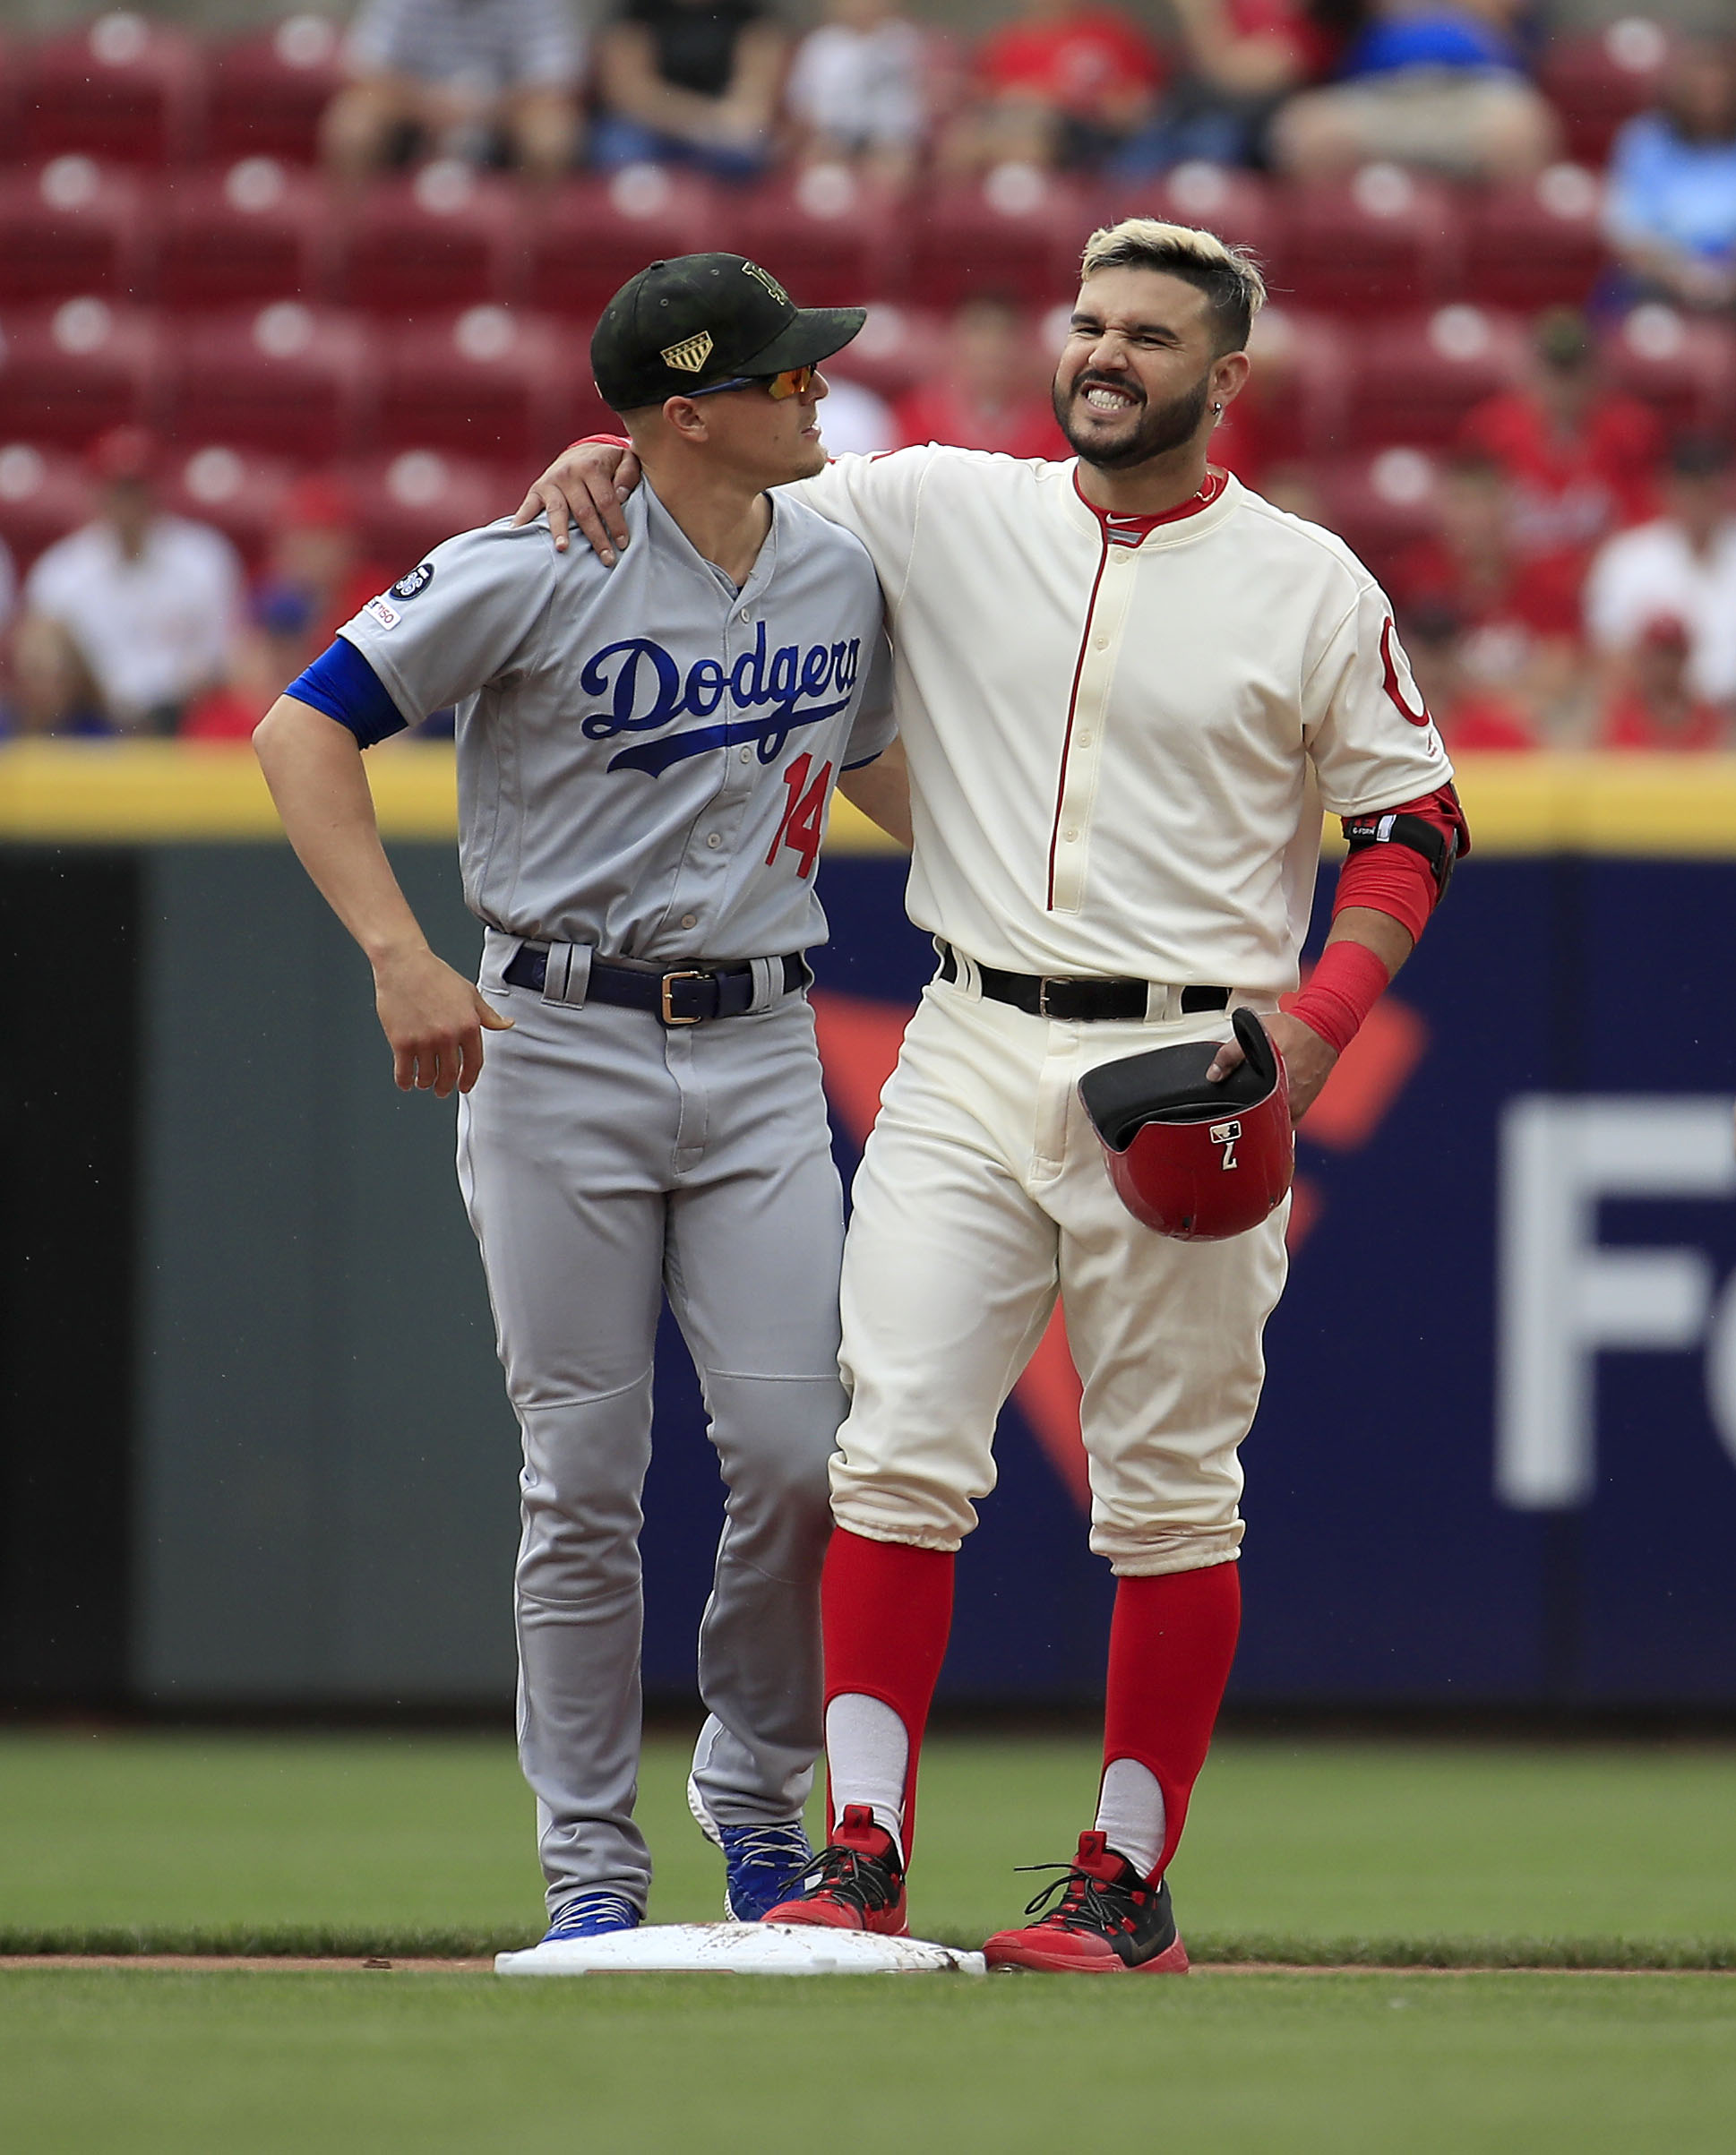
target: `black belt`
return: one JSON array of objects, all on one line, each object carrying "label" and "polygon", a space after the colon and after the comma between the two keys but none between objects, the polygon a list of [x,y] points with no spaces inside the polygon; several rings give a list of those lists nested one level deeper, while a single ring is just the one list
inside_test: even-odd
[{"label": "black belt", "polygon": [[[637,961],[609,959],[592,955],[584,1000],[641,1009],[657,1017],[666,1026],[685,1026],[746,1013],[754,999],[754,980],[751,964],[664,968]],[[541,993],[546,984],[548,964],[547,948],[525,942],[504,968],[503,978],[510,984]],[[795,952],[769,961],[781,967],[783,992],[788,993],[806,985],[810,975],[802,955]]]},{"label": "black belt", "polygon": [[[1025,975],[978,966],[975,968],[983,995],[1032,1014],[1063,1022],[1142,1021],[1147,1014],[1148,984],[1134,979],[1073,978]],[[1183,1015],[1227,1009],[1232,991],[1219,985],[1190,985],[1182,989],[1180,1009]],[[958,961],[950,947],[942,943],[940,978],[951,983],[959,976]]]}]

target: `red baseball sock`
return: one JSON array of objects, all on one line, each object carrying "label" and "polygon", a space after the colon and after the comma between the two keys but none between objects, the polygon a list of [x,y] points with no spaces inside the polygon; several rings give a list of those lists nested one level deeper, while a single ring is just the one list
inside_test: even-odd
[{"label": "red baseball sock", "polygon": [[1200,1569],[1153,1576],[1122,1576],[1118,1582],[1110,1644],[1105,1713],[1104,1764],[1129,1757],[1146,1766],[1160,1785],[1164,1808],[1164,1846],[1152,1876],[1161,1876],[1180,1841],[1192,1785],[1203,1765],[1234,1654],[1240,1623],[1239,1565],[1232,1560]]},{"label": "red baseball sock", "polygon": [[[926,1718],[948,1644],[953,1603],[954,1553],[863,1538],[838,1527],[829,1543],[821,1584],[826,1703],[848,1695],[879,1699],[898,1715],[907,1736],[902,1835],[907,1863],[913,1837],[918,1757]],[[828,1834],[838,1803],[855,1800],[846,1775],[840,1790],[838,1771],[845,1762],[829,1762]]]}]

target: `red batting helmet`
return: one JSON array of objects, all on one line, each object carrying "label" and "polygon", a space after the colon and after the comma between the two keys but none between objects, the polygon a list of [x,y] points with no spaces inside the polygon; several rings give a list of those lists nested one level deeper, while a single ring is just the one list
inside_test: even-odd
[{"label": "red batting helmet", "polygon": [[1111,1180],[1126,1207],[1143,1223],[1178,1240],[1222,1240],[1244,1232],[1266,1219],[1291,1188],[1294,1165],[1294,1142],[1285,1068],[1277,1049],[1255,1014],[1242,1008],[1233,1014],[1233,1029],[1246,1060],[1216,1084],[1206,1078],[1219,1044],[1210,1041],[1184,1043],[1102,1064],[1080,1079],[1079,1093],[1104,1146]]}]

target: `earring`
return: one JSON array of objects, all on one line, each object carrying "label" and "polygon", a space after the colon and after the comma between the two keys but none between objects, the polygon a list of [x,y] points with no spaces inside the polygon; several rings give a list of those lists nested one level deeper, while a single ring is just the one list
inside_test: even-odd
[{"label": "earring", "polygon": [[1215,402],[1211,408],[1214,416],[1221,416],[1223,409],[1222,404]]}]

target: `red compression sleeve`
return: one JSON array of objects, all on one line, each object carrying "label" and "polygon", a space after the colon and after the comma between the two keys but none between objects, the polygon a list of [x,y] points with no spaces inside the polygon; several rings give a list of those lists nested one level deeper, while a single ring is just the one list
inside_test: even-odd
[{"label": "red compression sleeve", "polygon": [[1379,958],[1363,944],[1348,939],[1328,944],[1304,990],[1285,1003],[1289,1014],[1301,1019],[1338,1052],[1343,1052],[1391,978]]},{"label": "red compression sleeve", "polygon": [[[843,1695],[865,1695],[889,1705],[903,1722],[907,1739],[903,1837],[907,1864],[914,1839],[917,1765],[926,1718],[948,1644],[953,1602],[955,1553],[867,1539],[839,1527],[833,1532],[822,1575],[821,1591],[826,1704]],[[835,1822],[829,1791],[827,1825],[828,1838]]]},{"label": "red compression sleeve", "polygon": [[1164,1844],[1153,1876],[1162,1876],[1181,1838],[1193,1785],[1203,1765],[1235,1652],[1241,1615],[1239,1564],[1232,1560],[1197,1570],[1151,1576],[1122,1576],[1117,1583],[1109,1653],[1104,1728],[1104,1768],[1117,1758],[1135,1758],[1156,1778],[1164,1799]]}]

